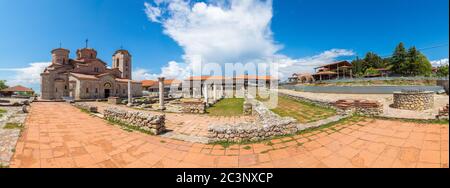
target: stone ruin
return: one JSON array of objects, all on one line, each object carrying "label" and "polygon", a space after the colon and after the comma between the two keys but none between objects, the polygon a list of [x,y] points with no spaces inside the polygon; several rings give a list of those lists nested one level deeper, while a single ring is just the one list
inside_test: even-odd
[{"label": "stone ruin", "polygon": [[377,101],[365,100],[338,100],[333,104],[336,108],[349,112],[353,112],[359,114],[373,116],[381,115],[383,112],[383,104]]},{"label": "stone ruin", "polygon": [[129,111],[121,110],[117,108],[108,108],[104,110],[104,118],[111,121],[123,123],[137,128],[146,131],[148,131],[155,135],[158,135],[166,131],[165,122],[165,115],[159,115],[141,112],[135,111]]},{"label": "stone ruin", "polygon": [[433,91],[413,90],[403,90],[400,92],[394,92],[394,95],[392,107],[394,108],[408,110],[418,111],[422,111],[430,109],[432,109],[434,105],[434,93]]}]

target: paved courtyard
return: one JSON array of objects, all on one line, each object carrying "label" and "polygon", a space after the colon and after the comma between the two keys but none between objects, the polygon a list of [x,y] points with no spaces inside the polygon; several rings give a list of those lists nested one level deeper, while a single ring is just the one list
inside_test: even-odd
[{"label": "paved courtyard", "polygon": [[89,115],[65,103],[33,103],[30,113],[26,121],[26,127],[16,147],[11,167],[161,167],[284,167],[299,168],[316,167],[320,168],[335,167],[441,167],[448,168],[449,148],[449,125],[422,124],[393,121],[367,119],[363,121],[350,121],[327,128],[299,135],[273,140],[269,142],[245,145],[235,145],[225,148],[220,145],[209,145],[187,142],[156,136],[151,136],[136,132],[128,132],[103,120]]},{"label": "paved courtyard", "polygon": [[[239,122],[248,122],[256,120],[251,116],[227,117],[214,117],[206,115],[193,114],[171,113],[165,113],[166,119],[165,126],[170,132],[163,136],[170,138],[175,138],[181,140],[193,141],[195,142],[206,143],[207,141],[208,126],[213,123],[217,122],[224,123],[235,124]],[[109,107],[113,107],[120,108],[126,110],[131,110],[140,111],[150,113],[162,114],[160,112],[132,109],[122,105],[112,105],[107,103],[101,102],[89,102],[98,107],[98,110],[102,113],[105,108]]]}]

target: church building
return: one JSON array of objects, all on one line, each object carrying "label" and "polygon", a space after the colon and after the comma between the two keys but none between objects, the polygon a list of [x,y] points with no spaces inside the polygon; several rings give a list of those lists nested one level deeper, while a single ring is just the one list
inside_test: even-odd
[{"label": "church building", "polygon": [[97,53],[96,49],[88,48],[86,44],[86,48],[78,49],[76,53],[76,59],[69,59],[70,50],[62,48],[58,48],[51,51],[52,57],[52,63],[44,71],[41,75],[41,99],[46,100],[58,100],[64,97],[70,97],[76,100],[89,99],[105,99],[109,97],[117,97],[126,98],[128,95],[128,83],[131,82],[131,93],[133,97],[138,97],[142,96],[142,82],[132,81],[132,55],[126,50],[117,50],[112,57],[112,68],[108,68],[106,63],[97,57]]}]

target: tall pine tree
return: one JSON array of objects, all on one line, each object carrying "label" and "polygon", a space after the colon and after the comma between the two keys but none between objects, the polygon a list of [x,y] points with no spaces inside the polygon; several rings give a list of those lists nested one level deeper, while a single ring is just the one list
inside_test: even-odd
[{"label": "tall pine tree", "polygon": [[408,70],[408,66],[407,59],[408,55],[403,43],[401,42],[396,48],[391,58],[391,71],[396,74],[403,75],[407,74]]}]

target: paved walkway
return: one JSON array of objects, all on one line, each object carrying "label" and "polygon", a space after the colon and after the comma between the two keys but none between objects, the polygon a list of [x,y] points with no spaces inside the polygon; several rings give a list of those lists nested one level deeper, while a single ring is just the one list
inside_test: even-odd
[{"label": "paved walkway", "polygon": [[273,140],[269,143],[264,143],[245,145],[236,145],[225,149],[219,145],[214,146],[180,141],[155,136],[151,136],[136,132],[127,132],[98,118],[89,115],[65,103],[33,103],[32,108],[26,123],[26,128],[16,147],[16,152],[10,167],[289,167],[293,168],[306,167],[448,167],[449,145],[448,125],[428,125],[379,120],[361,121],[351,121],[325,129],[291,137]]}]

